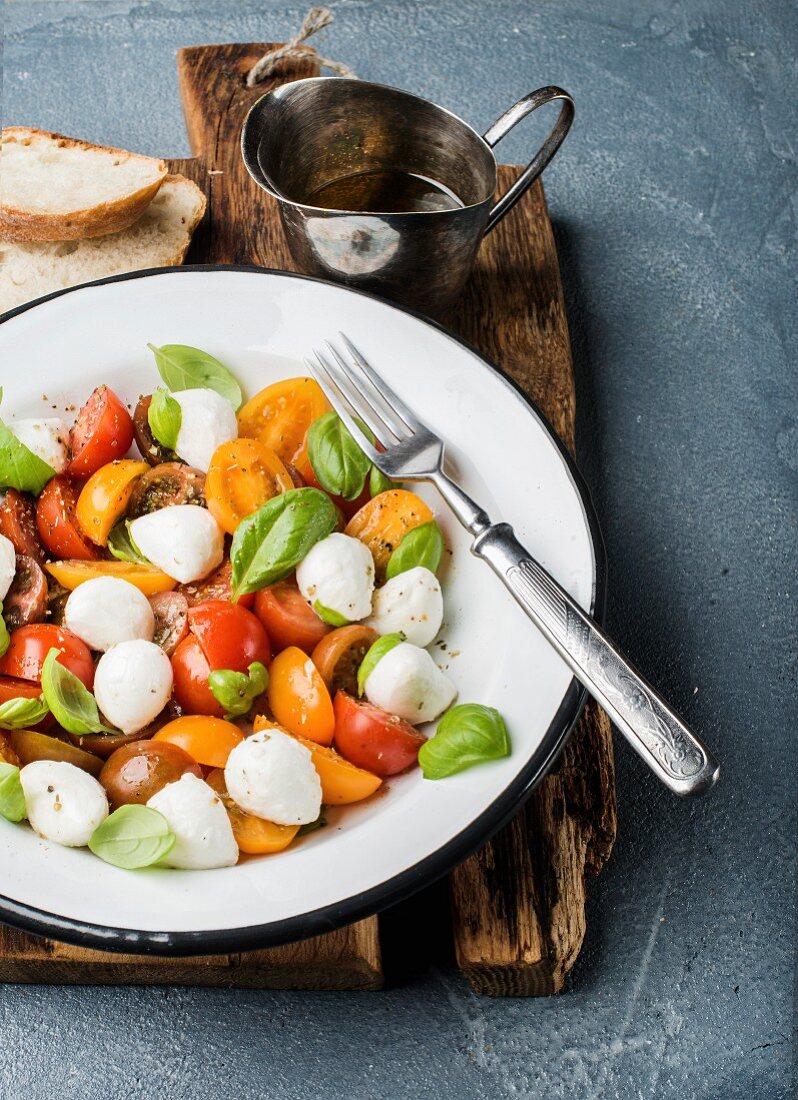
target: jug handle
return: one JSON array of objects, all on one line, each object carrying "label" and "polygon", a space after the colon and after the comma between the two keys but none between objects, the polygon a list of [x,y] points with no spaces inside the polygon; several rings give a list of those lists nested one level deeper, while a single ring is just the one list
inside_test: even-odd
[{"label": "jug handle", "polygon": [[531,184],[541,173],[555,155],[570,129],[575,113],[574,101],[567,92],[557,86],[546,86],[530,93],[518,101],[499,117],[483,135],[483,140],[492,148],[514,128],[516,124],[543,104],[558,100],[563,102],[557,119],[547,138],[535,154],[520,177],[498,201],[489,213],[485,233],[490,232],[523,195]]}]

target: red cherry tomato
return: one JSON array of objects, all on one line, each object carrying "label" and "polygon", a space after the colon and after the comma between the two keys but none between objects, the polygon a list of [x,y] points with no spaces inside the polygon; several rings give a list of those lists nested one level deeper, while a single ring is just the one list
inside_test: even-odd
[{"label": "red cherry tomato", "polygon": [[11,541],[17,553],[31,557],[41,565],[46,557],[36,528],[36,504],[30,496],[10,487],[5,492],[0,503],[0,533]]},{"label": "red cherry tomato", "polygon": [[190,634],[179,643],[171,657],[173,676],[173,696],[181,711],[186,714],[206,715],[223,719],[225,712],[213,695],[208,684],[209,675],[212,670],[196,636]]},{"label": "red cherry tomato", "polygon": [[0,660],[0,674],[40,684],[42,666],[50,648],[55,647],[62,650],[58,660],[84,683],[89,690],[93,688],[94,674],[94,664],[90,650],[76,635],[64,628],[47,623],[24,626],[12,632],[8,649]]},{"label": "red cherry tomato", "polygon": [[336,694],[334,702],[335,724],[334,744],[338,751],[353,764],[381,776],[389,776],[403,771],[416,764],[419,750],[426,739],[407,722],[367,702],[358,700],[339,690]]},{"label": "red cherry tomato", "polygon": [[303,598],[294,582],[282,581],[256,593],[254,611],[267,630],[275,652],[294,646],[310,654],[318,643],[333,628],[321,620]]},{"label": "red cherry tomato", "polygon": [[80,411],[70,435],[71,462],[67,469],[69,475],[82,479],[88,478],[102,466],[114,460],[123,458],[131,445],[134,433],[133,421],[123,402],[104,384],[95,389]]},{"label": "red cherry tomato", "polygon": [[77,522],[75,512],[80,488],[69,478],[60,474],[49,481],[39,497],[36,512],[36,525],[40,539],[49,554],[59,559],[98,560],[101,556],[99,549],[84,536]]}]

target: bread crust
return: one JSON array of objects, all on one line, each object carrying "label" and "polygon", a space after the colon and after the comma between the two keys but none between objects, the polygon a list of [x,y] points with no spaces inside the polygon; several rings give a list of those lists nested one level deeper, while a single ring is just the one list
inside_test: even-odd
[{"label": "bread crust", "polygon": [[62,143],[64,147],[77,148],[151,162],[157,170],[157,178],[150,184],[111,202],[106,202],[65,214],[51,214],[17,208],[0,202],[0,235],[7,240],[23,242],[76,240],[103,236],[126,229],[138,220],[157,193],[167,176],[168,168],[164,161],[131,153],[127,151],[70,138],[60,134],[26,127],[7,127],[2,130],[3,142],[10,136],[28,134]]}]

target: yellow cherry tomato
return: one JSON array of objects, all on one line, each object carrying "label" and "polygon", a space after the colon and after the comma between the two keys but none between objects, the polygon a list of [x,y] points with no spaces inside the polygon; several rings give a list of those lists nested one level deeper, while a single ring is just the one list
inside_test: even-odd
[{"label": "yellow cherry tomato", "polygon": [[124,459],[105,464],[91,476],[81,490],[76,506],[76,520],[84,535],[97,545],[105,546],[112,528],[124,513],[136,482],[141,475],[148,471],[149,467],[146,462]]},{"label": "yellow cherry tomato", "polygon": [[281,825],[253,815],[241,809],[228,794],[224,777],[224,771],[217,767],[208,774],[206,781],[217,794],[226,808],[239,850],[248,854],[272,854],[283,850],[291,843],[299,830],[299,825]]},{"label": "yellow cherry tomato", "polygon": [[177,582],[154,566],[120,561],[90,561],[72,559],[47,563],[45,567],[61,586],[71,591],[86,581],[99,577],[107,576],[118,577],[131,583],[147,596],[171,590],[176,587]]},{"label": "yellow cherry tomato", "polygon": [[199,715],[188,715],[176,719],[162,727],[153,737],[152,741],[163,741],[176,745],[181,748],[200,764],[215,768],[224,768],[232,749],[244,739],[241,731],[233,724],[223,719]]},{"label": "yellow cherry tomato", "polygon": [[333,705],[329,692],[319,672],[308,655],[294,645],[285,649],[274,658],[269,669],[268,701],[270,710],[279,724],[292,734],[298,734],[315,742],[328,745],[332,742],[335,724]]},{"label": "yellow cherry tomato", "polygon": [[433,515],[426,503],[414,493],[401,489],[392,489],[379,494],[362,506],[349,521],[345,529],[345,534],[359,539],[369,547],[374,558],[378,579],[384,578],[389,558],[392,552],[399,544],[406,533],[416,527],[433,519]]},{"label": "yellow cherry tomato", "polygon": [[293,488],[293,482],[281,459],[276,454],[257,439],[240,438],[222,444],[213,454],[205,479],[205,495],[208,509],[226,533],[233,534],[241,520],[254,512],[269,499]]},{"label": "yellow cherry tomato", "polygon": [[329,410],[329,405],[318,383],[312,378],[300,377],[279,381],[263,389],[242,407],[238,414],[239,435],[256,439],[276,453],[283,462],[291,462],[303,444],[305,433],[310,424]]}]

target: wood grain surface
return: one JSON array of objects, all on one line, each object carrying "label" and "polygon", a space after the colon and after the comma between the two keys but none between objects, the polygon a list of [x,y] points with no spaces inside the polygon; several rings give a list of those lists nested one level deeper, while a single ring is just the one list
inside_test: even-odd
[{"label": "wood grain surface", "polygon": [[[513,822],[451,875],[452,932],[458,963],[476,992],[497,995],[537,995],[558,991],[578,954],[584,936],[586,876],[597,874],[610,854],[615,832],[615,799],[611,735],[607,717],[591,704],[585,711],[553,774],[548,776]],[[538,183],[484,243],[464,297],[448,323],[501,366],[530,394],[572,451],[574,444],[575,395],[569,341],[556,253],[542,188]],[[247,176],[239,152],[240,127],[251,103],[276,83],[317,74],[311,57],[255,89],[246,89],[243,75],[268,48],[266,44],[191,47],[178,52],[180,86],[193,159],[170,162],[171,169],[192,177],[208,195],[208,212],[189,253],[190,263],[252,263],[295,271],[283,238],[275,205]],[[373,917],[335,932],[287,946],[244,954],[175,959],[106,953],[67,946],[0,926],[0,981],[24,982],[218,985],[285,988],[376,989],[383,984],[378,920]],[[519,168],[500,168],[500,190],[518,176]]]}]

